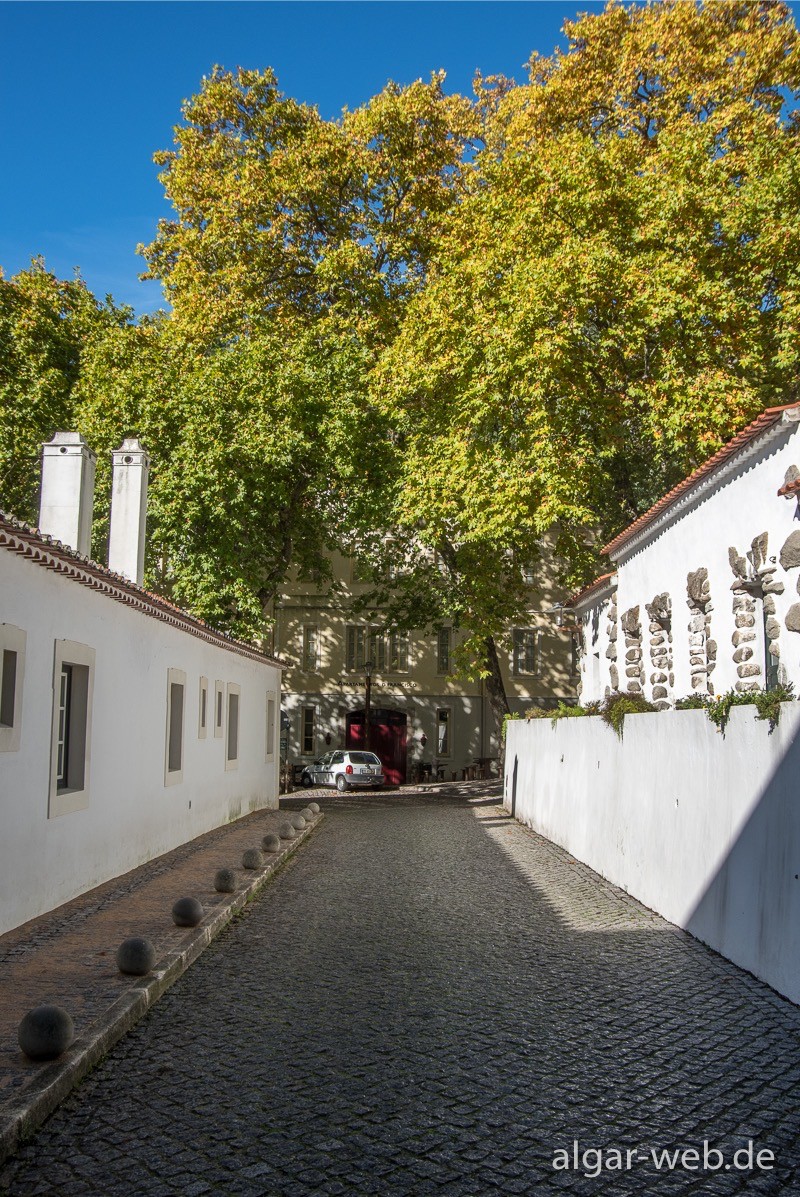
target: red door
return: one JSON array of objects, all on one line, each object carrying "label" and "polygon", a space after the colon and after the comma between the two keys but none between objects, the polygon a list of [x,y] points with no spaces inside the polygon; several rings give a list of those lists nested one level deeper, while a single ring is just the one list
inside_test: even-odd
[{"label": "red door", "polygon": [[[404,783],[406,779],[407,717],[404,712],[388,709],[372,708],[371,713],[370,750],[376,753],[382,763],[387,782],[396,785]],[[364,709],[348,713],[346,723],[346,749],[366,749],[366,738],[364,734]]]}]

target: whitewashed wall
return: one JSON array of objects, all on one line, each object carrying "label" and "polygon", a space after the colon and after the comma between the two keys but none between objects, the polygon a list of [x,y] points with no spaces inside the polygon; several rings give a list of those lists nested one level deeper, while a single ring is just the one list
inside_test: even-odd
[{"label": "whitewashed wall", "polygon": [[[800,466],[800,435],[794,421],[773,429],[765,443],[740,460],[731,471],[699,493],[661,524],[656,523],[642,542],[616,553],[618,617],[637,605],[640,609],[646,697],[652,697],[649,618],[645,607],[655,596],[666,592],[672,599],[672,674],[669,701],[692,693],[689,638],[692,613],[687,604],[687,575],[703,567],[708,570],[711,604],[709,634],[716,647],[716,665],[709,677],[715,693],[723,693],[741,681],[733,656],[737,646],[732,641],[736,628],[729,548],[734,547],[742,558],[750,550],[753,539],[766,532],[768,536],[766,559],[762,565],[770,589],[774,615],[780,624],[779,651],[784,676],[800,691],[800,634],[785,627],[788,610],[798,602],[798,565],[783,569],[780,552],[790,534],[799,529],[796,501],[777,496],[789,466]],[[604,659],[608,643],[606,618],[602,617],[598,644],[585,646],[582,675],[582,701],[602,699],[608,681],[603,673],[592,672],[592,652]],[[756,620],[753,662],[762,663],[762,674],[752,679],[763,685],[763,626],[760,618]],[[618,639],[619,689],[627,689],[624,634],[620,628]],[[583,612],[584,621],[590,620],[591,612]]]},{"label": "whitewashed wall", "polygon": [[767,722],[755,720],[755,707],[735,707],[723,736],[701,711],[670,711],[626,717],[622,741],[597,717],[558,721],[512,721],[508,726],[504,804],[522,821],[621,888],[800,1004],[800,703],[784,704],[780,725],[770,734]]},{"label": "whitewashed wall", "polygon": [[[0,752],[0,932],[16,926],[219,825],[260,808],[278,806],[280,669],[213,645],[4,550],[0,552],[0,621],[27,631],[20,749]],[[52,711],[54,643],[63,638],[94,648],[95,662],[88,807],[48,818]],[[168,671],[172,668],[186,672],[183,775],[180,783],[164,785]],[[238,766],[225,770],[225,737],[214,736],[212,709],[215,680],[241,686]],[[205,739],[198,738],[199,677],[209,678],[209,727]],[[275,696],[275,752],[267,759],[267,692]]]}]

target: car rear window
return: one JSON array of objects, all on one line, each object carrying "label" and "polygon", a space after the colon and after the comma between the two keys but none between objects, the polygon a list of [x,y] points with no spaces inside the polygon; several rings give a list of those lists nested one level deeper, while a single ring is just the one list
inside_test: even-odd
[{"label": "car rear window", "polygon": [[367,752],[349,752],[349,758],[352,764],[380,764],[380,760],[375,754]]}]

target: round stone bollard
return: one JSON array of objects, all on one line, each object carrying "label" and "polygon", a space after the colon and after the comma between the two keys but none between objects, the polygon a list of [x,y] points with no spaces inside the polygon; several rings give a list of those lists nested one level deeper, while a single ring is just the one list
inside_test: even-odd
[{"label": "round stone bollard", "polygon": [[281,847],[281,843],[280,836],[274,833],[269,833],[262,838],[262,848],[269,853],[274,853],[280,851]]},{"label": "round stone bollard", "polygon": [[300,815],[307,821],[305,822],[310,822],[314,817],[314,812],[308,806],[300,811]]},{"label": "round stone bollard", "polygon": [[280,824],[279,829],[279,835],[280,839],[285,839],[289,840],[294,839],[297,833],[291,822],[285,822]]},{"label": "round stone bollard", "polygon": [[293,815],[290,821],[293,827],[298,831],[303,830],[306,826],[306,820],[300,813]]},{"label": "round stone bollard", "polygon": [[22,1051],[32,1060],[47,1060],[54,1059],[63,1054],[70,1046],[74,1039],[74,1025],[69,1013],[62,1007],[51,1005],[41,1005],[28,1012],[21,1021],[18,1031],[18,1042]]},{"label": "round stone bollard", "polygon": [[119,947],[116,954],[116,963],[121,973],[138,976],[144,976],[152,970],[156,962],[156,955],[155,948],[151,941],[142,937],[129,937],[124,940]]},{"label": "round stone bollard", "polygon": [[312,811],[314,815],[318,814],[320,811],[320,805],[316,802],[311,801],[308,805],[308,808]]},{"label": "round stone bollard", "polygon": [[224,893],[231,893],[235,891],[236,885],[236,881],[234,871],[229,868],[221,868],[215,873],[214,882],[214,887],[217,892]]},{"label": "round stone bollard", "polygon": [[249,848],[244,851],[242,858],[242,868],[249,870],[256,870],[262,868],[264,863],[262,854],[260,850],[256,848]]},{"label": "round stone bollard", "polygon": [[196,927],[203,919],[203,908],[199,900],[193,897],[184,897],[176,901],[172,908],[172,918],[177,927]]}]

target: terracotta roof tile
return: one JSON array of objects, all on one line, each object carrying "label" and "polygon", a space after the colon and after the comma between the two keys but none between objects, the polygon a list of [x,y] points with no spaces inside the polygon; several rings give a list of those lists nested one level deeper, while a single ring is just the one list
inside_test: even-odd
[{"label": "terracotta roof tile", "polygon": [[620,533],[601,550],[605,554],[612,555],[617,552],[634,536],[651,524],[680,498],[759,436],[780,421],[784,412],[791,410],[800,411],[800,404],[795,403],[767,409],[714,455],[664,496],[646,512]]},{"label": "terracotta roof tile", "polygon": [[605,583],[616,577],[616,571],[611,571],[600,576],[594,580],[581,590],[572,595],[569,601],[571,607],[584,600],[591,595],[594,591],[602,589]]}]

